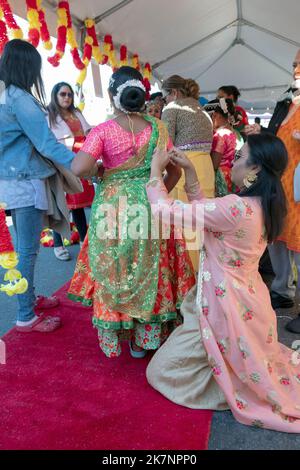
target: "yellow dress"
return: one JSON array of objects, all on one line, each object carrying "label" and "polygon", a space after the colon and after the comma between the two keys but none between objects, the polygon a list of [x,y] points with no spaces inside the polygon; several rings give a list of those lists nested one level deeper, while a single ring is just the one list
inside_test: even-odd
[{"label": "yellow dress", "polygon": [[[215,174],[210,154],[198,151],[185,151],[185,153],[194,166],[204,195],[207,198],[213,198],[215,195]],[[189,249],[189,254],[195,271],[198,272],[199,252],[201,245],[201,238],[199,232],[195,232],[186,229],[184,233],[185,235],[187,247],[192,244],[194,249]],[[175,187],[169,195],[173,198],[184,202],[188,202],[184,187],[185,181],[186,180],[183,174]]]},{"label": "yellow dress", "polygon": [[[189,159],[193,164],[196,170],[202,191],[207,198],[213,198],[215,195],[215,175],[210,154],[213,137],[213,128],[212,121],[208,114],[204,111],[198,101],[191,97],[183,97],[168,104],[163,110],[162,119],[168,127],[169,134],[173,142],[174,146],[184,151]],[[196,240],[194,235],[186,230],[185,235],[187,241],[190,240],[187,245],[191,245],[191,238],[195,242],[189,250],[194,269],[198,271],[198,260],[199,256],[200,240]],[[171,193],[172,198],[187,202],[184,188],[185,180],[183,175]]]}]

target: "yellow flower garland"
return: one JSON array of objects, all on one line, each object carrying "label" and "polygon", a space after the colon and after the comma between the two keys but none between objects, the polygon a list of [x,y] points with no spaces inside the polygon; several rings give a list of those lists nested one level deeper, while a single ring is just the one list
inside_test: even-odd
[{"label": "yellow flower garland", "polygon": [[0,255],[0,266],[7,270],[4,277],[5,284],[0,284],[0,292],[4,292],[10,296],[25,293],[28,287],[28,283],[26,279],[22,277],[22,274],[15,268],[18,263],[18,257],[15,251],[12,251],[12,243],[10,234],[8,228],[6,224],[6,218],[5,214],[4,205],[0,203],[0,215],[1,217],[0,222],[0,227],[1,231],[0,236],[2,240],[1,250]]}]

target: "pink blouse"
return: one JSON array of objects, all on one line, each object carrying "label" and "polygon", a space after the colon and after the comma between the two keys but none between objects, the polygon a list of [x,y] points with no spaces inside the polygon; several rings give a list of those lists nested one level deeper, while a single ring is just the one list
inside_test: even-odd
[{"label": "pink blouse", "polygon": [[220,166],[225,166],[231,168],[233,164],[236,146],[236,134],[231,130],[227,128],[220,128],[215,131],[213,138],[212,147],[212,152],[216,152],[222,154],[222,158]]},{"label": "pink blouse", "polygon": [[[133,139],[131,131],[127,131],[114,120],[112,119],[97,126],[89,133],[81,150],[86,153],[92,156],[95,160],[102,159],[104,168],[110,169],[118,166],[127,161],[133,154]],[[152,131],[152,127],[150,123],[147,127],[141,131],[135,134],[136,147],[139,149],[150,141]],[[171,142],[169,141],[167,148],[172,148]]]}]

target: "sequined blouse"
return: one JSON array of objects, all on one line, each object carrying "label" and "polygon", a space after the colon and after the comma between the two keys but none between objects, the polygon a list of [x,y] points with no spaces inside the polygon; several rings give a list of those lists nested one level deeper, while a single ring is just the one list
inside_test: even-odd
[{"label": "sequined blouse", "polygon": [[211,119],[208,114],[204,112],[198,101],[193,98],[183,98],[168,104],[163,110],[162,119],[168,127],[169,134],[172,140],[174,145],[182,150],[200,151],[210,154],[213,136],[213,127]]}]

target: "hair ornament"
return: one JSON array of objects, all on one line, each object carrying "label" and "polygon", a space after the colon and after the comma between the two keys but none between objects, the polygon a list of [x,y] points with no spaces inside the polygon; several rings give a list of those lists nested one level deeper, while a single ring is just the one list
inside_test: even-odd
[{"label": "hair ornament", "polygon": [[219,100],[220,106],[223,112],[223,113],[228,114],[228,109],[227,105],[226,100],[225,98],[220,98]]},{"label": "hair ornament", "polygon": [[131,111],[129,111],[124,108],[123,107],[121,103],[121,97],[124,90],[128,87],[132,87],[139,88],[145,92],[146,94],[146,89],[142,82],[139,80],[133,79],[129,79],[131,80],[128,80],[124,83],[118,86],[117,90],[116,91],[116,95],[113,96],[113,100],[116,108],[120,110],[125,113],[129,113]]}]

